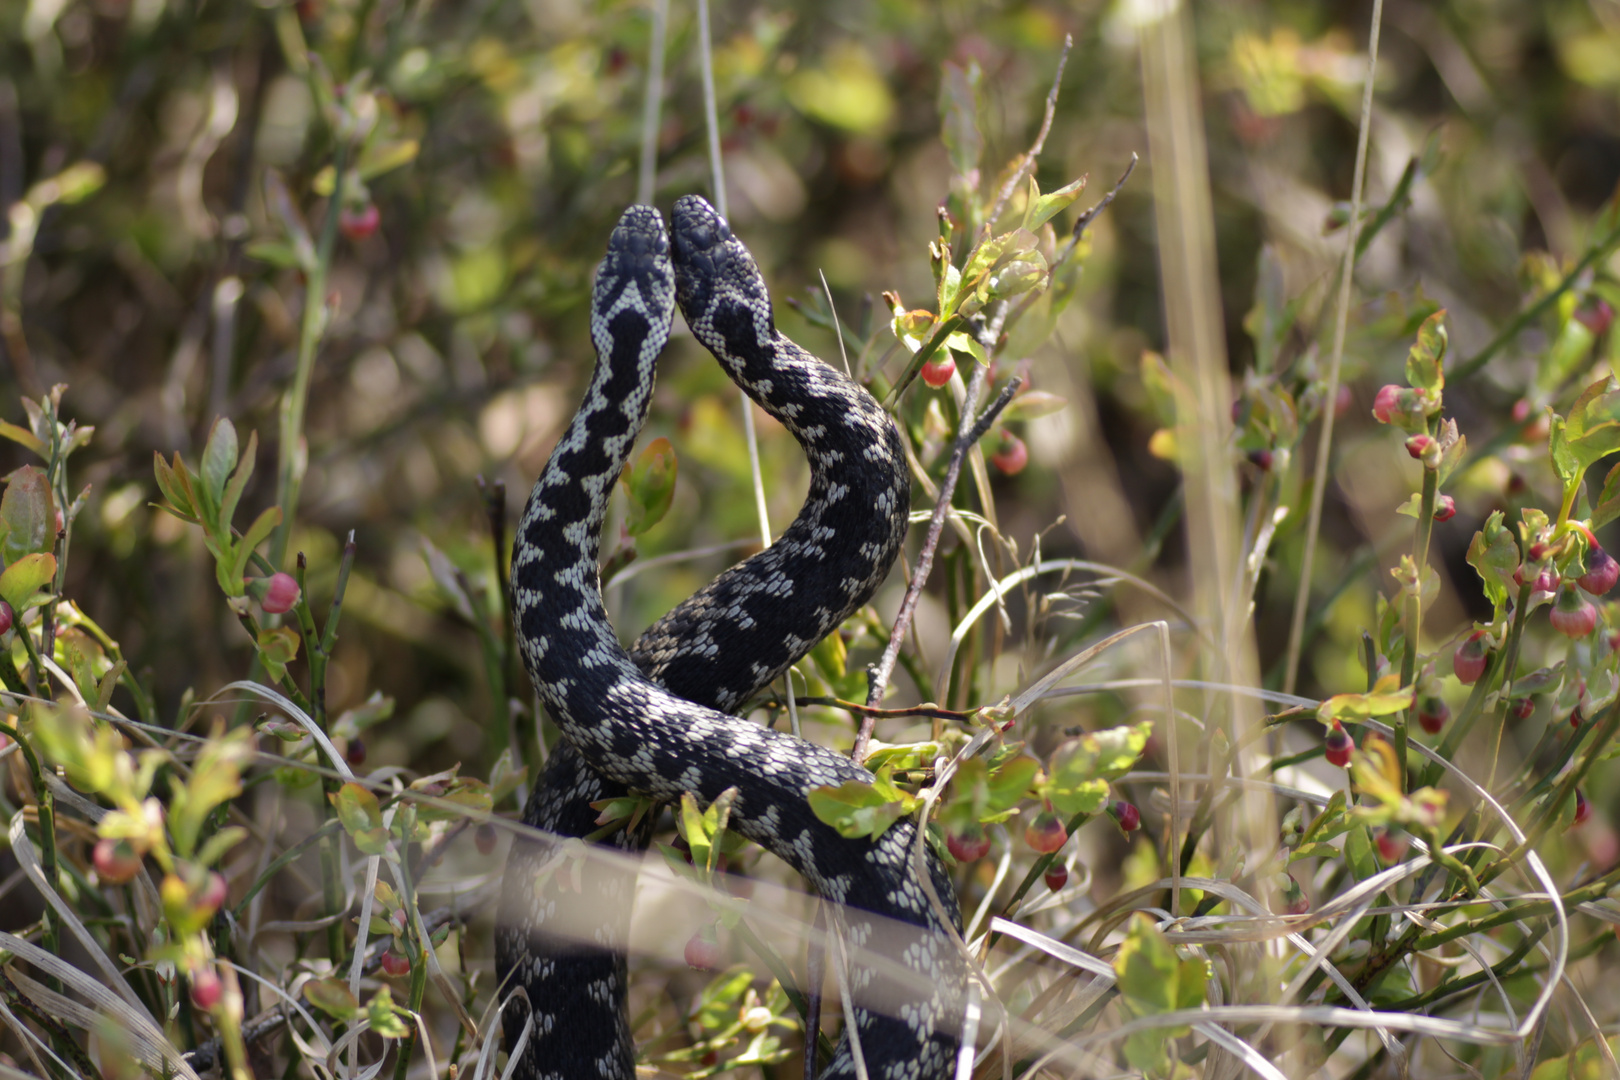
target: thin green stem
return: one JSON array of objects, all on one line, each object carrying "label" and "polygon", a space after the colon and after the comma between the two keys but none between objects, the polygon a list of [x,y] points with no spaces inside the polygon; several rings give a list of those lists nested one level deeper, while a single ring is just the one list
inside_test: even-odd
[{"label": "thin green stem", "polygon": [[[1428,553],[1433,530],[1433,519],[1438,487],[1438,470],[1425,468],[1414,550],[1415,582],[1411,583],[1405,602],[1405,635],[1401,672],[1401,686],[1412,686],[1416,674],[1416,663],[1422,616],[1422,593],[1424,573],[1428,565]],[[1414,710],[1406,710],[1396,716],[1393,724],[1395,760],[1401,764],[1401,782],[1405,785],[1405,769],[1408,735],[1408,721]]]}]

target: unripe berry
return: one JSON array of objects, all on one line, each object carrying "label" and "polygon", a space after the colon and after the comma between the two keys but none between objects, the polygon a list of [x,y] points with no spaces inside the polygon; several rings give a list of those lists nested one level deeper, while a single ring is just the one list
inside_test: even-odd
[{"label": "unripe berry", "polygon": [[1069,871],[1064,864],[1055,862],[1048,867],[1043,876],[1043,880],[1050,891],[1058,892],[1066,885],[1069,877]]},{"label": "unripe berry", "polygon": [[1399,862],[1408,848],[1408,841],[1404,834],[1386,828],[1378,831],[1375,838],[1375,843],[1379,853],[1384,862],[1391,864]]},{"label": "unripe berry", "polygon": [[142,867],[141,857],[127,839],[104,838],[98,840],[93,850],[92,861],[98,876],[104,884],[121,885],[133,879]]},{"label": "unripe berry", "polygon": [[388,949],[383,952],[379,959],[379,965],[385,974],[394,977],[408,975],[411,970],[411,964],[408,958]]},{"label": "unripe berry", "polygon": [[947,849],[954,858],[963,863],[973,862],[986,856],[991,849],[991,841],[980,826],[976,824],[970,826],[961,833],[946,832]]},{"label": "unripe berry", "polygon": [[1597,622],[1597,610],[1576,589],[1566,586],[1560,590],[1549,616],[1552,625],[1559,632],[1573,639],[1585,637],[1593,631]]},{"label": "unripe berry", "polygon": [[1324,739],[1325,757],[1330,764],[1340,767],[1348,766],[1354,746],[1354,740],[1343,728],[1339,721],[1335,720],[1331,729]]},{"label": "unripe berry", "polygon": [[1436,445],[1436,441],[1427,434],[1421,433],[1409,437],[1404,444],[1409,456],[1417,460],[1422,460],[1426,452]]},{"label": "unripe berry", "polygon": [[716,970],[721,964],[721,951],[712,926],[693,934],[685,946],[684,957],[689,967],[698,970]]},{"label": "unripe berry", "polygon": [[1517,719],[1522,720],[1527,719],[1535,712],[1535,703],[1533,698],[1527,696],[1513,701],[1510,707],[1511,714]]},{"label": "unripe berry", "polygon": [[1453,666],[1456,677],[1465,685],[1472,685],[1484,672],[1488,664],[1487,645],[1487,636],[1485,631],[1475,631],[1454,651]]},{"label": "unripe berry", "polygon": [[1455,500],[1452,496],[1443,494],[1438,496],[1433,514],[1433,520],[1442,523],[1448,521],[1455,516],[1456,512]]},{"label": "unripe berry", "polygon": [[358,208],[344,207],[339,213],[339,228],[350,241],[357,241],[367,238],[377,231],[380,223],[380,212],[375,203],[368,202],[365,206]]},{"label": "unripe berry", "polygon": [[365,744],[358,736],[348,740],[345,751],[345,759],[350,766],[359,767],[363,765],[367,756],[367,749]]},{"label": "unripe berry", "polygon": [[1289,915],[1298,915],[1309,911],[1310,901],[1297,881],[1290,875],[1285,875],[1283,900],[1285,913]]},{"label": "unripe berry", "polygon": [[1438,734],[1450,717],[1449,706],[1439,697],[1420,699],[1417,710],[1417,719],[1423,730],[1430,735]]},{"label": "unripe berry", "polygon": [[296,580],[290,575],[283,572],[277,572],[268,581],[264,598],[261,605],[267,614],[280,614],[290,611],[299,598],[299,590]]},{"label": "unripe berry", "polygon": [[223,995],[223,985],[217,974],[210,968],[204,968],[191,975],[191,997],[195,1006],[204,1010],[210,1010],[219,1003]]},{"label": "unripe berry", "polygon": [[1263,472],[1270,472],[1274,462],[1274,454],[1272,450],[1262,448],[1249,452],[1247,456],[1248,460]]},{"label": "unripe berry", "polygon": [[1003,431],[997,451],[991,455],[990,460],[1000,471],[1009,476],[1021,472],[1027,464],[1029,456],[1026,444],[1017,436]]},{"label": "unripe berry", "polygon": [[1026,828],[1025,835],[1026,842],[1032,849],[1043,854],[1055,852],[1063,846],[1067,839],[1067,834],[1063,824],[1050,810],[1042,810]]},{"label": "unripe berry", "polygon": [[1137,830],[1141,827],[1140,811],[1134,804],[1121,800],[1115,800],[1108,808],[1108,812],[1124,832],[1128,834]]},{"label": "unripe berry", "polygon": [[1577,584],[1585,591],[1595,596],[1602,596],[1608,593],[1620,579],[1620,564],[1601,547],[1594,542],[1589,547],[1586,573],[1577,579]]},{"label": "unripe berry", "polygon": [[1372,411],[1374,416],[1380,423],[1387,424],[1394,422],[1402,389],[1398,384],[1388,384],[1378,389]]},{"label": "unripe berry", "polygon": [[929,387],[940,388],[948,384],[956,369],[956,365],[954,359],[947,355],[944,359],[925,362],[920,371],[921,378]]},{"label": "unripe berry", "polygon": [[1613,322],[1615,315],[1613,307],[1605,300],[1600,297],[1594,297],[1577,309],[1573,317],[1595,336],[1601,336]]},{"label": "unripe berry", "polygon": [[1575,809],[1572,827],[1578,827],[1585,824],[1592,815],[1591,806],[1581,790],[1577,788],[1575,795]]},{"label": "unripe berry", "polygon": [[13,626],[15,617],[14,612],[10,604],[4,600],[0,600],[0,635],[2,635],[10,630]]}]

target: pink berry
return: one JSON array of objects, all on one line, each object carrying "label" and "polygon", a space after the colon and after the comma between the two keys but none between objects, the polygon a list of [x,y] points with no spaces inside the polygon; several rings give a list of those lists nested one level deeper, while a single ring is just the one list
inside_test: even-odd
[{"label": "pink berry", "polygon": [[1592,816],[1591,806],[1581,790],[1577,789],[1575,795],[1575,809],[1572,827],[1578,827],[1585,824]]},{"label": "pink berry", "polygon": [[1062,822],[1049,810],[1042,810],[1026,828],[1025,837],[1026,843],[1035,851],[1045,854],[1054,852],[1062,848],[1067,839],[1067,832]]},{"label": "pink berry", "polygon": [[0,600],[0,634],[4,634],[10,630],[14,623],[14,612],[10,604],[4,600]]},{"label": "pink berry", "polygon": [[104,838],[98,840],[93,850],[92,861],[98,876],[104,884],[120,885],[132,880],[141,869],[142,859],[127,839]]},{"label": "pink berry", "polygon": [[223,985],[217,974],[210,968],[204,968],[191,975],[191,998],[195,1006],[204,1010],[210,1010],[219,1003],[223,995]]},{"label": "pink berry", "polygon": [[1066,885],[1069,877],[1069,872],[1065,864],[1053,862],[1045,872],[1043,876],[1044,881],[1051,892],[1058,892]]},{"label": "pink berry", "polygon": [[1613,307],[1605,300],[1599,297],[1590,298],[1590,302],[1579,307],[1573,316],[1595,336],[1601,336],[1613,322],[1615,314]]},{"label": "pink berry", "polygon": [[1437,522],[1446,522],[1455,516],[1456,512],[1455,500],[1452,496],[1442,494],[1437,497],[1433,518]]},{"label": "pink berry", "polygon": [[1510,711],[1515,718],[1521,720],[1528,719],[1535,711],[1535,703],[1533,698],[1527,697],[1517,699],[1511,704]]},{"label": "pink berry", "polygon": [[939,388],[948,384],[956,369],[956,365],[954,359],[948,356],[941,360],[924,362],[920,372],[922,380],[930,387]]},{"label": "pink berry", "polygon": [[1430,735],[1438,734],[1450,717],[1449,707],[1442,699],[1435,697],[1420,700],[1417,710],[1417,719],[1423,730]]},{"label": "pink berry", "polygon": [[1108,811],[1122,830],[1127,834],[1138,830],[1141,826],[1140,810],[1133,804],[1122,800],[1116,800],[1109,806]]},{"label": "pink berry", "polygon": [[493,853],[497,843],[497,833],[495,827],[487,821],[477,826],[474,832],[474,840],[476,848],[481,855],[487,856]]},{"label": "pink berry", "polygon": [[290,575],[284,572],[277,572],[268,581],[264,598],[261,605],[266,613],[281,614],[290,611],[299,599],[300,592],[296,580]]},{"label": "pink berry", "polygon": [[1262,448],[1249,452],[1247,456],[1248,460],[1263,472],[1269,472],[1273,466],[1274,454],[1272,450]]},{"label": "pink berry", "polygon": [[210,916],[222,906],[227,897],[227,884],[225,878],[217,872],[210,872],[207,881],[196,897],[197,910]]},{"label": "pink berry", "polygon": [[379,959],[379,964],[384,973],[393,977],[399,977],[409,974],[411,970],[411,964],[408,958],[388,949],[383,952]]},{"label": "pink berry", "polygon": [[1381,423],[1388,424],[1394,422],[1399,406],[1402,387],[1395,384],[1388,384],[1378,389],[1372,411],[1375,418]]},{"label": "pink berry", "polygon": [[374,203],[368,202],[365,206],[355,209],[345,206],[339,213],[339,228],[349,240],[358,241],[367,238],[377,231],[380,223],[380,211]]},{"label": "pink berry", "polygon": [[1514,423],[1522,424],[1529,418],[1531,411],[1531,402],[1525,398],[1519,398],[1513,405],[1511,409],[1511,418]]},{"label": "pink berry", "polygon": [[1016,436],[1003,431],[997,451],[991,455],[990,460],[1000,471],[1009,476],[1021,472],[1027,464],[1029,456],[1026,444]]},{"label": "pink berry", "polygon": [[959,834],[947,831],[946,838],[947,848],[952,857],[963,863],[973,862],[984,857],[989,853],[991,846],[990,838],[986,835],[981,827],[975,824],[969,827]]},{"label": "pink berry", "polygon": [[1405,442],[1405,447],[1410,457],[1418,460],[1422,460],[1426,452],[1436,445],[1435,440],[1429,435],[1420,433],[1409,437]]},{"label": "pink berry", "polygon": [[1388,829],[1380,829],[1375,838],[1375,843],[1380,855],[1384,862],[1392,864],[1400,861],[1408,847],[1408,842],[1404,835]]},{"label": "pink berry", "polygon": [[1575,589],[1567,586],[1560,590],[1549,617],[1554,628],[1562,634],[1573,639],[1583,638],[1593,631],[1597,622],[1597,609]]},{"label": "pink berry", "polygon": [[1484,672],[1488,663],[1487,646],[1487,634],[1483,631],[1475,631],[1457,648],[1453,658],[1453,666],[1456,677],[1465,685],[1472,685]]},{"label": "pink berry", "polygon": [[1354,740],[1343,728],[1339,721],[1335,720],[1331,729],[1324,740],[1325,756],[1330,764],[1340,767],[1348,766],[1354,746]]},{"label": "pink berry", "polygon": [[685,946],[684,957],[689,967],[698,970],[716,970],[720,965],[722,959],[719,945],[711,927],[694,934]]},{"label": "pink berry", "polygon": [[1594,542],[1589,547],[1586,573],[1577,579],[1577,584],[1585,591],[1595,596],[1602,596],[1608,593],[1620,579],[1620,563]]}]

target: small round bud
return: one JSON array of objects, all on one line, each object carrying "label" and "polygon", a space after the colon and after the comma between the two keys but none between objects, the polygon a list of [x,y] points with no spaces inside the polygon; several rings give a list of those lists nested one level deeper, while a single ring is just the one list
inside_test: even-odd
[{"label": "small round bud", "polygon": [[1108,808],[1108,813],[1116,822],[1123,831],[1128,834],[1137,830],[1141,827],[1141,818],[1139,808],[1130,802],[1116,799]]},{"label": "small round bud", "polygon": [[1419,700],[1417,711],[1417,719],[1423,730],[1430,735],[1438,734],[1450,717],[1450,707],[1438,696]]},{"label": "small round bud", "polygon": [[1455,500],[1452,496],[1443,494],[1437,497],[1433,517],[1436,522],[1446,522],[1455,516],[1456,512]]},{"label": "small round bud", "polygon": [[1272,450],[1264,448],[1250,451],[1246,458],[1262,472],[1269,472],[1273,466],[1274,454]]},{"label": "small round bud", "polygon": [[997,450],[991,455],[990,462],[1006,475],[1015,475],[1023,470],[1028,463],[1029,455],[1027,445],[1017,436],[1007,432],[1002,432]]},{"label": "small round bud", "polygon": [[1510,713],[1517,719],[1522,720],[1527,719],[1535,713],[1535,700],[1531,697],[1527,696],[1513,701],[1510,706]]},{"label": "small round bud", "polygon": [[261,605],[267,614],[281,614],[290,611],[299,599],[300,592],[296,580],[290,575],[283,572],[276,572],[268,581]]},{"label": "small round bud", "polygon": [[357,768],[363,765],[367,756],[367,748],[364,742],[358,736],[348,739],[345,751],[345,759],[349,765]]},{"label": "small round bud", "polygon": [[379,964],[381,969],[387,976],[398,977],[408,975],[411,971],[411,964],[408,958],[395,952],[391,949],[387,949],[380,955]]},{"label": "small round bud", "polygon": [[15,621],[14,611],[10,604],[4,600],[0,600],[0,635],[10,631]]},{"label": "small round bud", "polygon": [[1372,411],[1375,418],[1380,423],[1387,424],[1395,422],[1402,389],[1398,384],[1388,384],[1378,389]]},{"label": "small round bud", "polygon": [[713,927],[707,927],[691,936],[685,947],[684,958],[689,967],[698,970],[717,970],[721,962],[721,951]]},{"label": "small round bud", "polygon": [[132,880],[141,869],[142,859],[128,839],[102,838],[97,841],[92,854],[92,863],[100,880],[105,884],[120,885]]},{"label": "small round bud", "polygon": [[961,833],[947,832],[946,837],[947,849],[954,858],[963,863],[973,862],[986,856],[991,849],[991,841],[980,826],[974,824],[965,829]]},{"label": "small round bud", "polygon": [[198,1009],[211,1010],[221,1001],[223,994],[223,985],[217,974],[210,968],[202,968],[192,974],[190,980],[192,1002]]},{"label": "small round bud", "polygon": [[1392,864],[1399,862],[1408,848],[1409,843],[1404,833],[1385,828],[1378,831],[1375,838],[1375,843],[1381,858],[1385,863]]},{"label": "small round bud", "polygon": [[1592,810],[1591,805],[1581,790],[1577,788],[1575,794],[1575,809],[1572,827],[1578,827],[1585,824],[1592,817]]},{"label": "small round bud", "polygon": [[1043,880],[1050,891],[1058,892],[1066,885],[1069,877],[1069,871],[1064,864],[1055,862],[1048,867],[1043,876]]},{"label": "small round bud", "polygon": [[1456,677],[1465,685],[1471,685],[1483,675],[1488,663],[1487,636],[1485,631],[1474,631],[1455,651],[1453,659],[1453,667]]},{"label": "small round bud", "polygon": [[940,388],[948,384],[956,369],[955,360],[948,355],[942,359],[925,362],[920,371],[921,378],[929,387]]},{"label": "small round bud", "polygon": [[1426,451],[1436,445],[1436,441],[1430,436],[1426,434],[1417,434],[1408,438],[1405,442],[1405,447],[1410,457],[1417,460],[1422,460]]},{"label": "small round bud", "polygon": [[1608,593],[1620,579],[1620,563],[1611,556],[1600,546],[1593,542],[1589,547],[1586,573],[1577,579],[1577,584],[1585,591],[1595,596],[1602,596]]},{"label": "small round bud", "polygon": [[1050,810],[1042,810],[1025,829],[1025,842],[1035,851],[1045,854],[1057,851],[1064,845],[1067,839],[1067,832],[1062,822]]},{"label": "small round bud", "polygon": [[1325,757],[1330,764],[1340,767],[1348,766],[1354,746],[1354,740],[1343,728],[1339,721],[1335,720],[1332,727],[1324,739]]},{"label": "small round bud", "polygon": [[369,202],[362,207],[354,208],[345,206],[339,213],[339,230],[351,241],[363,240],[376,232],[380,224],[380,212],[375,203]]},{"label": "small round bud", "polygon": [[1595,629],[1597,622],[1597,609],[1574,588],[1566,586],[1560,589],[1549,618],[1554,628],[1560,633],[1573,639],[1584,638]]}]

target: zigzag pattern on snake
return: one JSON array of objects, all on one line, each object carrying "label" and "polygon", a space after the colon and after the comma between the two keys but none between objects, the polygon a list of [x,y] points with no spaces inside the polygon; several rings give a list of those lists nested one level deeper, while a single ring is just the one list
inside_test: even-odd
[{"label": "zigzag pattern on snake", "polygon": [[[930,1078],[944,1074],[954,1053],[961,964],[910,871],[911,824],[900,822],[877,841],[845,839],[813,816],[805,798],[810,788],[871,775],[833,752],[728,715],[869,597],[897,553],[909,503],[898,435],[870,395],[775,332],[768,296],[750,256],[704,200],[688,197],[675,207],[673,277],[662,223],[654,210],[633,207],[620,221],[594,288],[592,331],[600,359],[584,401],[530,496],[514,547],[512,583],[519,642],[534,684],[566,738],[525,810],[525,821],[566,837],[595,829],[588,801],[613,795],[615,785],[665,799],[689,790],[707,802],[732,785],[741,789],[731,827],[793,864],[823,895],[844,904],[847,940],[882,955],[886,940],[861,913],[872,912],[922,928],[890,957],[933,989],[922,995],[856,960],[851,971],[861,1049],[871,1077]],[[747,393],[786,424],[807,450],[814,474],[804,510],[780,540],[669,613],[626,654],[605,620],[596,574],[599,534],[609,494],[646,415],[656,358],[667,335],[676,283],[686,320]],[[594,949],[565,945],[544,934],[557,899],[555,877],[537,892],[534,877],[550,846],[531,842],[513,846],[498,924],[498,969],[515,972],[536,1010],[536,1025],[519,1077],[629,1077],[634,1066],[624,1009],[623,911],[631,882],[609,875],[599,885],[607,918]],[[847,1037],[826,1076],[855,1075]],[[956,919],[950,882],[931,858],[930,877]],[[868,996],[902,1002],[889,1016],[859,1005]],[[613,843],[637,851],[646,838],[620,833]]]}]

